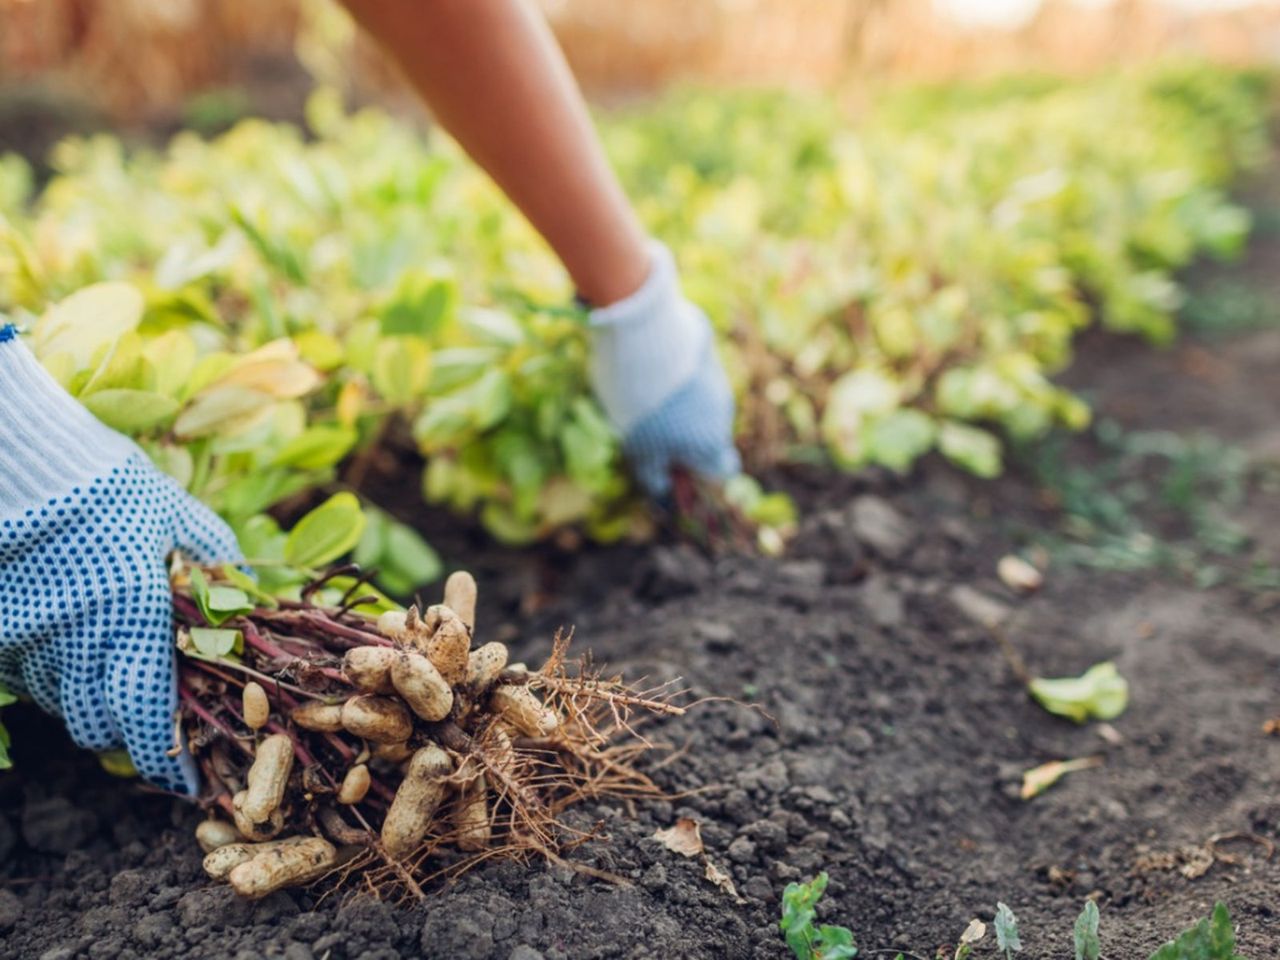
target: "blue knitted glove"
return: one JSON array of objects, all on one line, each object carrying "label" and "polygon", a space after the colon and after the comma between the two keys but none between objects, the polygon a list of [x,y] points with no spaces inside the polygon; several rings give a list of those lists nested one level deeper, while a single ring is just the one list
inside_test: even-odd
[{"label": "blue knitted glove", "polygon": [[196,562],[236,561],[241,557],[233,534],[218,518],[154,465],[133,442],[103,425],[58,386],[8,327],[0,327],[0,682],[62,718],[76,743],[95,750],[125,747],[139,773],[160,787],[191,795],[199,785],[190,755],[170,756],[177,705],[171,599],[165,557],[176,548]]},{"label": "blue knitted glove", "polygon": [[734,403],[730,387],[717,355],[711,325],[703,312],[683,297],[673,258],[665,247],[655,242],[651,246],[652,265],[649,277],[637,292],[615,304],[593,310],[589,318],[593,335],[590,373],[593,387],[612,423],[619,430],[636,479],[651,496],[662,497],[671,489],[671,468],[681,466],[707,477],[723,479],[740,471],[740,461],[732,439]]}]

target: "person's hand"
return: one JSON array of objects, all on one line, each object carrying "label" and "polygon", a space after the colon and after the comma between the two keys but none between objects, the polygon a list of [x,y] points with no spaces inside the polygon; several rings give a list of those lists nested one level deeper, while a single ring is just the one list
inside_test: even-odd
[{"label": "person's hand", "polygon": [[163,788],[192,796],[199,787],[194,765],[188,754],[173,755],[177,698],[171,601],[166,559],[175,548],[195,562],[239,561],[240,553],[233,534],[214,514],[153,465],[137,445],[97,421],[50,378],[8,327],[0,327],[0,683],[63,719],[77,744],[95,750],[124,747],[141,776]]},{"label": "person's hand", "polygon": [[591,311],[592,342],[591,383],[612,423],[619,431],[636,479],[651,496],[662,497],[670,491],[672,467],[684,467],[706,478],[724,479],[740,471],[740,461],[732,439],[734,404],[731,389],[715,350],[713,332],[704,312],[683,297],[672,256],[664,246],[652,244],[652,265],[649,277],[638,291],[620,302]]}]

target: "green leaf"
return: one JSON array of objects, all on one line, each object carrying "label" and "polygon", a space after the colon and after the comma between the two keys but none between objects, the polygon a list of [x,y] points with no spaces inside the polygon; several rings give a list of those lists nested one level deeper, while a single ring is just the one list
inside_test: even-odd
[{"label": "green leaf", "polygon": [[0,723],[0,770],[3,770],[12,768],[12,761],[8,751],[11,741],[10,735],[3,723]]},{"label": "green leaf", "polygon": [[410,582],[415,589],[439,578],[443,569],[443,565],[440,556],[415,529],[392,519],[387,530],[386,547],[383,556],[391,561],[388,565]]},{"label": "green leaf", "polygon": [[383,309],[380,318],[381,333],[385,336],[409,335],[425,338],[431,337],[449,320],[456,306],[457,294],[456,286],[451,281],[441,280],[424,281],[421,277],[406,277],[396,294]]},{"label": "green leaf", "polygon": [[399,337],[380,342],[375,349],[372,374],[373,385],[380,395],[389,402],[400,405],[405,405],[419,399],[426,392],[431,370],[431,353],[424,340]]},{"label": "green leaf", "polygon": [[103,751],[98,754],[98,760],[102,768],[110,775],[124,779],[129,779],[139,776],[138,772],[132,761],[128,752],[122,749]]},{"label": "green leaf", "polygon": [[102,390],[80,398],[84,406],[106,425],[129,435],[139,434],[159,425],[174,416],[180,407],[178,401],[169,397],[143,390],[120,388]]},{"label": "green leaf", "polygon": [[1016,917],[1012,910],[1003,902],[998,902],[994,921],[994,926],[996,935],[997,949],[1005,952],[1007,960],[1013,952],[1018,952],[1022,950]]},{"label": "green leaf", "polygon": [[822,960],[852,960],[857,957],[858,952],[852,932],[844,927],[829,925],[820,925],[817,930],[816,947],[815,955]]},{"label": "green leaf", "polygon": [[255,608],[248,593],[242,589],[220,585],[209,585],[202,571],[193,567],[190,572],[193,599],[207,623],[215,627],[220,626],[231,618],[251,611]]},{"label": "green leaf", "polygon": [[240,631],[232,629],[192,627],[189,632],[194,649],[199,655],[208,659],[217,659],[241,653],[243,649],[243,638]]},{"label": "green leaf", "polygon": [[923,412],[913,409],[901,409],[873,421],[868,431],[866,442],[868,459],[898,472],[906,472],[916,460],[932,448],[937,432],[933,419]]},{"label": "green leaf", "polygon": [[1073,933],[1073,940],[1075,952],[1075,960],[1099,960],[1100,952],[1100,943],[1098,934],[1100,919],[1098,907],[1093,900],[1088,900],[1074,924]]},{"label": "green leaf", "polygon": [[816,917],[816,905],[825,892],[829,879],[825,871],[806,884],[792,882],[785,888],[782,900],[783,914],[779,925],[787,943],[797,960],[851,960],[858,955],[852,932],[847,928],[831,925],[823,925],[815,929],[813,922]]},{"label": "green leaf", "polygon": [[255,600],[261,606],[273,608],[278,606],[276,598],[266,591],[262,590],[254,578],[236,566],[229,564],[224,564],[221,569],[222,576],[231,582]]},{"label": "green leaf", "polygon": [[208,620],[209,598],[209,585],[203,571],[196,567],[192,567],[189,572],[189,579],[191,586],[193,599],[203,616]]},{"label": "green leaf", "polygon": [[7,706],[17,702],[18,698],[0,683],[0,707]]},{"label": "green leaf", "polygon": [[1194,926],[1184,931],[1176,940],[1164,945],[1151,955],[1150,960],[1244,960],[1235,951],[1235,933],[1228,910],[1223,903],[1217,902],[1211,918],[1202,919]]},{"label": "green leaf", "polygon": [[812,947],[816,931],[812,928],[816,915],[816,905],[823,895],[829,881],[829,875],[824,871],[806,884],[795,882],[789,883],[783,892],[782,903],[783,914],[779,924],[787,944],[797,960],[811,960],[815,956]]},{"label": "green leaf", "polygon": [[127,333],[136,329],[143,315],[145,303],[138,289],[127,283],[109,282],[95,284],[78,290],[49,309],[35,325],[32,335],[32,349],[42,361],[65,353],[70,357],[74,370],[85,370],[100,347],[113,343]]},{"label": "green leaf", "polygon": [[290,532],[284,546],[284,560],[290,565],[307,568],[322,566],[335,560],[355,547],[361,537],[366,521],[357,498],[349,492],[340,492],[303,517]]},{"label": "green leaf", "polygon": [[1078,678],[1034,678],[1028,687],[1035,699],[1049,712],[1082,723],[1092,718],[1107,720],[1116,718],[1126,709],[1128,701],[1128,685],[1113,662],[1107,661],[1095,665]]},{"label": "green leaf", "polygon": [[945,421],[940,428],[938,446],[943,455],[958,465],[979,477],[991,478],[999,475],[1002,469],[1001,447],[998,439],[987,431],[954,421]]},{"label": "green leaf", "polygon": [[273,461],[276,466],[290,466],[311,470],[317,470],[335,465],[347,455],[358,440],[358,432],[352,428],[327,425],[317,425],[310,428],[284,445],[276,455]]}]

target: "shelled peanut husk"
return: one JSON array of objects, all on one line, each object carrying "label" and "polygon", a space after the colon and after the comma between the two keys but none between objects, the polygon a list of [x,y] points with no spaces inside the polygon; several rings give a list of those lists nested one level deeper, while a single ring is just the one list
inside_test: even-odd
[{"label": "shelled peanut husk", "polygon": [[317,579],[294,601],[269,601],[226,617],[208,613],[231,571],[183,568],[174,572],[174,596],[180,656],[179,736],[195,757],[203,779],[202,803],[210,817],[196,831],[208,875],[250,898],[324,879],[340,884],[361,875],[365,886],[401,889],[421,897],[425,882],[492,857],[553,858],[590,835],[564,825],[559,816],[572,803],[599,796],[652,797],[660,791],[633,762],[653,744],[635,729],[645,719],[685,712],[672,685],[642,691],[592,669],[588,659],[568,661],[568,638],[558,634],[549,661],[536,671],[510,662],[502,642],[476,642],[477,584],[465,571],[450,576],[440,605],[369,615],[358,577],[336,605],[316,599],[332,595],[331,575]]}]

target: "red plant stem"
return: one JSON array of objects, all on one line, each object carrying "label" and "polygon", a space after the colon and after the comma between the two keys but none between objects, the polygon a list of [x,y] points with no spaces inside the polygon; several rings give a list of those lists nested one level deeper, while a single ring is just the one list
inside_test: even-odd
[{"label": "red plant stem", "polygon": [[179,614],[185,619],[191,622],[196,622],[203,623],[204,619],[200,614],[198,608],[192,599],[182,594],[175,594],[172,599],[175,614]]},{"label": "red plant stem", "polygon": [[268,621],[279,620],[286,623],[298,623],[316,630],[326,639],[335,639],[339,638],[356,641],[361,645],[395,646],[393,641],[376,633],[363,630],[341,623],[326,615],[312,610],[303,609],[270,613],[261,613],[261,618]]},{"label": "red plant stem", "polygon": [[300,658],[282,649],[265,638],[251,621],[244,620],[241,628],[246,644],[258,650],[273,660],[280,660],[287,661]]},{"label": "red plant stem", "polygon": [[222,733],[243,752],[250,756],[254,753],[223,723],[206,710],[192,693],[184,687],[179,686],[179,694],[182,702],[189,706],[198,717]]}]

